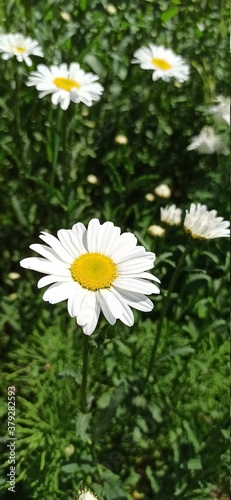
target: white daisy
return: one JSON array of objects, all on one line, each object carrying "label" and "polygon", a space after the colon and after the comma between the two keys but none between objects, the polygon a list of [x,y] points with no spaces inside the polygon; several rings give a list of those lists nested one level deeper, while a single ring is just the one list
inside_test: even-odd
[{"label": "white daisy", "polygon": [[180,56],[175,55],[173,51],[162,46],[158,46],[150,43],[148,47],[142,47],[135,52],[134,55],[135,59],[132,60],[132,63],[138,63],[142,69],[148,69],[153,70],[152,78],[154,81],[160,78],[167,82],[173,77],[177,79],[180,83],[186,81],[189,77],[189,67]]},{"label": "white daisy", "polygon": [[187,151],[196,150],[201,154],[214,154],[215,152],[225,154],[227,154],[227,150],[225,146],[219,137],[215,133],[213,127],[205,126],[201,130],[200,134],[192,138],[191,144],[187,147]]},{"label": "white daisy", "polygon": [[162,198],[170,198],[171,196],[171,190],[168,185],[164,184],[160,184],[154,189],[154,193],[158,196]]},{"label": "white daisy", "polygon": [[32,66],[32,59],[28,56],[33,55],[43,57],[43,52],[37,41],[18,33],[14,34],[4,34],[0,35],[0,51],[4,60],[8,60],[10,58],[14,56],[17,58],[18,62],[25,62],[28,66]]},{"label": "white daisy", "polygon": [[137,240],[134,235],[128,232],[121,234],[121,230],[111,222],[106,222],[101,225],[98,219],[92,219],[87,228],[80,222],[75,224],[71,230],[62,229],[58,231],[57,238],[43,231],[40,237],[47,245],[34,244],[29,247],[43,257],[33,257],[24,259],[20,263],[22,267],[49,275],[40,279],[38,283],[39,288],[51,284],[43,296],[44,300],[54,304],[68,299],[68,311],[71,316],[76,318],[77,324],[83,327],[83,332],[87,335],[91,335],[95,329],[98,321],[101,310],[108,322],[113,326],[118,318],[127,326],[133,326],[134,318],[131,307],[146,312],[153,310],[153,303],[145,296],[155,293],[159,293],[157,286],[147,280],[160,281],[147,271],[153,268],[155,257],[154,253],[146,252],[144,246],[137,246]]},{"label": "white daisy", "polygon": [[79,63],[71,63],[69,67],[64,63],[58,66],[53,65],[50,67],[43,65],[38,65],[37,71],[31,73],[26,86],[36,86],[37,90],[40,91],[39,96],[41,98],[49,94],[52,94],[51,99],[53,104],[59,104],[63,110],[67,109],[71,101],[75,103],[82,102],[88,106],[92,105],[94,101],[98,101],[104,89],[101,84],[95,82],[100,78],[98,76],[91,73],[85,73],[85,71],[81,69]]},{"label": "white daisy", "polygon": [[212,114],[213,114],[214,118],[217,122],[220,122],[225,121],[229,126],[230,124],[230,98],[226,98],[222,96],[217,96],[215,100],[216,104],[216,105],[211,107],[208,112]]},{"label": "white daisy", "polygon": [[147,231],[150,236],[155,237],[163,237],[165,233],[165,229],[158,225],[152,225],[148,227]]},{"label": "white daisy", "polygon": [[171,226],[178,225],[181,223],[182,210],[179,208],[177,208],[175,204],[173,204],[169,206],[164,207],[166,208],[161,207],[160,209],[161,215],[161,222],[165,222],[167,224]]},{"label": "white daisy", "polygon": [[208,211],[207,207],[206,205],[196,204],[192,203],[189,210],[190,211],[186,210],[186,214],[184,222],[184,228],[186,232],[190,234],[192,238],[199,239],[211,239],[221,237],[230,237],[230,230],[228,229],[230,225],[230,221],[226,221],[221,217],[217,217],[217,211],[215,210]]},{"label": "white daisy", "polygon": [[98,497],[96,497],[90,490],[86,490],[79,493],[81,494],[77,497],[77,500],[99,500]]}]

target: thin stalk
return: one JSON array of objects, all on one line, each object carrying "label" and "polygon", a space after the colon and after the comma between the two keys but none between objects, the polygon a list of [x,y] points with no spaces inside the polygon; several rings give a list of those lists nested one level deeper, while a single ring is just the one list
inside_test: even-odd
[{"label": "thin stalk", "polygon": [[18,69],[18,63],[15,57],[14,60],[14,68],[15,88],[15,104],[14,108],[15,120],[17,135],[20,142],[22,135],[21,123],[20,110],[19,100],[20,90],[19,82]]},{"label": "thin stalk", "polygon": [[89,338],[88,336],[84,334],[83,337],[83,357],[82,374],[81,395],[81,407],[83,414],[86,410],[87,404],[87,384],[88,364],[89,343]]},{"label": "thin stalk", "polygon": [[159,320],[157,326],[156,334],[149,361],[147,373],[145,381],[145,387],[149,379],[152,369],[159,342],[161,335],[164,320],[167,312],[171,297],[171,294],[173,290],[181,270],[190,247],[190,243],[188,243],[185,248],[184,252],[182,253],[177,266],[172,276],[166,297],[164,302]]},{"label": "thin stalk", "polygon": [[52,164],[52,168],[51,185],[52,189],[54,187],[54,183],[57,171],[57,167],[58,157],[59,150],[61,137],[62,117],[62,111],[60,107],[57,108],[56,121],[54,127],[53,151]]}]

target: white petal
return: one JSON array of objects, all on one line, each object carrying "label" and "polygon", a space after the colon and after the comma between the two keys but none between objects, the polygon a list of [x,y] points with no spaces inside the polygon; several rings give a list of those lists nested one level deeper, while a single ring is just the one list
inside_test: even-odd
[{"label": "white petal", "polygon": [[136,309],[141,311],[148,312],[152,310],[154,306],[150,299],[148,299],[145,295],[137,293],[133,293],[128,291],[122,290],[117,290],[120,295],[124,298],[127,304]]},{"label": "white petal", "polygon": [[75,291],[76,286],[75,282],[68,283],[64,282],[66,283],[56,283],[50,286],[46,291],[43,296],[44,300],[50,302],[48,303],[54,304],[62,301],[68,299],[71,294]]},{"label": "white petal", "polygon": [[124,290],[128,290],[128,291],[146,294],[148,295],[154,293],[160,293],[160,292],[156,285],[145,280],[140,279],[136,278],[131,278],[123,277],[125,278],[119,277],[114,280],[113,284],[116,288],[118,291],[118,288]]},{"label": "white petal", "polygon": [[37,283],[38,289],[56,282],[72,282],[73,280],[71,276],[69,278],[65,276],[50,275],[42,277]]},{"label": "white petal", "polygon": [[40,272],[46,274],[54,274],[60,276],[70,276],[70,272],[66,264],[64,263],[58,264],[50,262],[42,258],[36,257],[32,257],[24,259],[20,262],[21,266],[27,269],[28,269]]},{"label": "white petal", "polygon": [[112,325],[114,325],[116,321],[116,319],[112,313],[110,308],[108,306],[107,300],[106,302],[101,294],[101,290],[97,292],[97,300],[98,300],[103,313],[108,322]]},{"label": "white petal", "polygon": [[45,232],[41,232],[40,238],[52,248],[53,248],[56,253],[60,259],[69,264],[72,264],[73,260],[73,258],[71,254],[65,250],[65,249],[57,238],[50,234]]}]

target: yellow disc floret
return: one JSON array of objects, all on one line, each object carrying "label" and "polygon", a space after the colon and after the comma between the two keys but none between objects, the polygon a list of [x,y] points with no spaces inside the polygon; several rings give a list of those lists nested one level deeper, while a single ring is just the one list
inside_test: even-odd
[{"label": "yellow disc floret", "polygon": [[78,282],[82,287],[92,291],[96,291],[105,288],[109,288],[117,276],[117,269],[116,265],[111,258],[102,254],[98,253],[86,253],[75,259],[73,263],[70,268],[71,275],[74,281]]},{"label": "yellow disc floret", "polygon": [[80,85],[75,81],[71,79],[67,78],[58,77],[54,79],[53,82],[56,86],[57,87],[61,89],[69,92],[74,88],[80,89]]},{"label": "yellow disc floret", "polygon": [[23,47],[17,46],[16,49],[17,52],[20,53],[25,53],[26,51],[27,50]]},{"label": "yellow disc floret", "polygon": [[165,70],[163,71],[171,69],[172,66],[166,61],[158,58],[154,58],[151,60],[152,64],[154,64],[158,69]]}]

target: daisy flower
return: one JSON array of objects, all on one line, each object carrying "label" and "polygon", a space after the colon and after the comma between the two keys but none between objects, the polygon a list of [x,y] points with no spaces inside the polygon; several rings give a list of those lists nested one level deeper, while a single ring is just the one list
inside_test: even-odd
[{"label": "daisy flower", "polygon": [[64,63],[58,66],[52,65],[50,68],[42,64],[38,65],[37,71],[31,73],[26,86],[35,86],[39,93],[40,98],[52,93],[51,100],[54,105],[60,104],[61,108],[66,111],[71,101],[75,103],[83,102],[86,106],[91,106],[94,101],[98,101],[104,89],[101,84],[95,82],[100,78],[98,76],[91,73],[87,73],[81,69],[79,63],[71,63],[69,67]]},{"label": "daisy flower", "polygon": [[18,62],[25,62],[28,66],[32,66],[32,59],[28,56],[33,55],[43,57],[43,52],[37,41],[18,33],[14,34],[4,34],[0,35],[0,52],[2,53],[2,57],[5,61],[14,56],[17,58]]},{"label": "daisy flower", "polygon": [[153,70],[152,78],[154,81],[160,78],[167,82],[173,77],[180,82],[186,81],[189,77],[189,67],[180,56],[175,55],[173,51],[162,46],[158,46],[150,43],[148,47],[142,47],[134,53],[134,58],[131,63],[138,63],[142,69]]},{"label": "daisy flower", "polygon": [[192,138],[191,144],[187,147],[187,151],[196,150],[201,154],[214,154],[215,152],[225,154],[227,154],[227,150],[225,146],[219,137],[215,132],[213,128],[214,127],[204,126],[201,131],[200,134]]},{"label": "daisy flower", "polygon": [[78,495],[77,500],[99,500],[99,498],[94,495],[90,490],[85,490],[81,492],[80,491],[79,497]]},{"label": "daisy flower", "polygon": [[220,237],[230,237],[230,230],[228,229],[230,225],[230,221],[226,221],[221,217],[217,217],[217,211],[215,210],[208,211],[207,207],[206,205],[196,204],[192,203],[189,210],[190,211],[186,210],[186,214],[184,222],[184,228],[186,232],[190,234],[192,238],[199,239],[212,239]]},{"label": "daisy flower", "polygon": [[158,225],[152,225],[148,227],[147,231],[150,236],[155,237],[163,237],[165,233],[165,229]]},{"label": "daisy flower", "polygon": [[211,107],[208,112],[212,114],[213,114],[215,121],[220,122],[225,121],[229,126],[230,124],[230,98],[226,98],[222,96],[217,96],[215,100],[216,104],[216,105]]},{"label": "daisy flower", "polygon": [[167,224],[171,226],[178,225],[181,223],[182,210],[179,208],[177,208],[175,204],[173,204],[169,206],[164,207],[166,208],[161,207],[160,209],[161,215],[161,222],[165,222]]},{"label": "daisy flower", "polygon": [[54,304],[68,299],[68,311],[71,317],[76,317],[77,324],[83,327],[83,332],[87,335],[91,335],[95,330],[101,310],[108,322],[113,326],[118,318],[127,326],[133,326],[134,318],[131,307],[146,312],[150,311],[154,308],[151,300],[145,296],[155,293],[159,293],[157,286],[148,280],[159,282],[157,278],[145,271],[152,269],[156,254],[146,251],[143,246],[137,246],[137,240],[133,234],[128,232],[121,234],[121,230],[111,222],[106,222],[101,225],[98,219],[93,219],[89,222],[87,230],[80,221],[74,225],[71,230],[62,229],[57,232],[58,239],[45,231],[39,237],[48,245],[34,244],[29,247],[43,257],[33,257],[24,259],[20,263],[22,267],[40,272],[48,275],[39,280],[38,288],[50,285],[43,296],[44,300]]},{"label": "daisy flower", "polygon": [[162,198],[170,198],[171,196],[171,191],[168,185],[164,184],[160,184],[154,189],[154,193],[158,196]]}]

